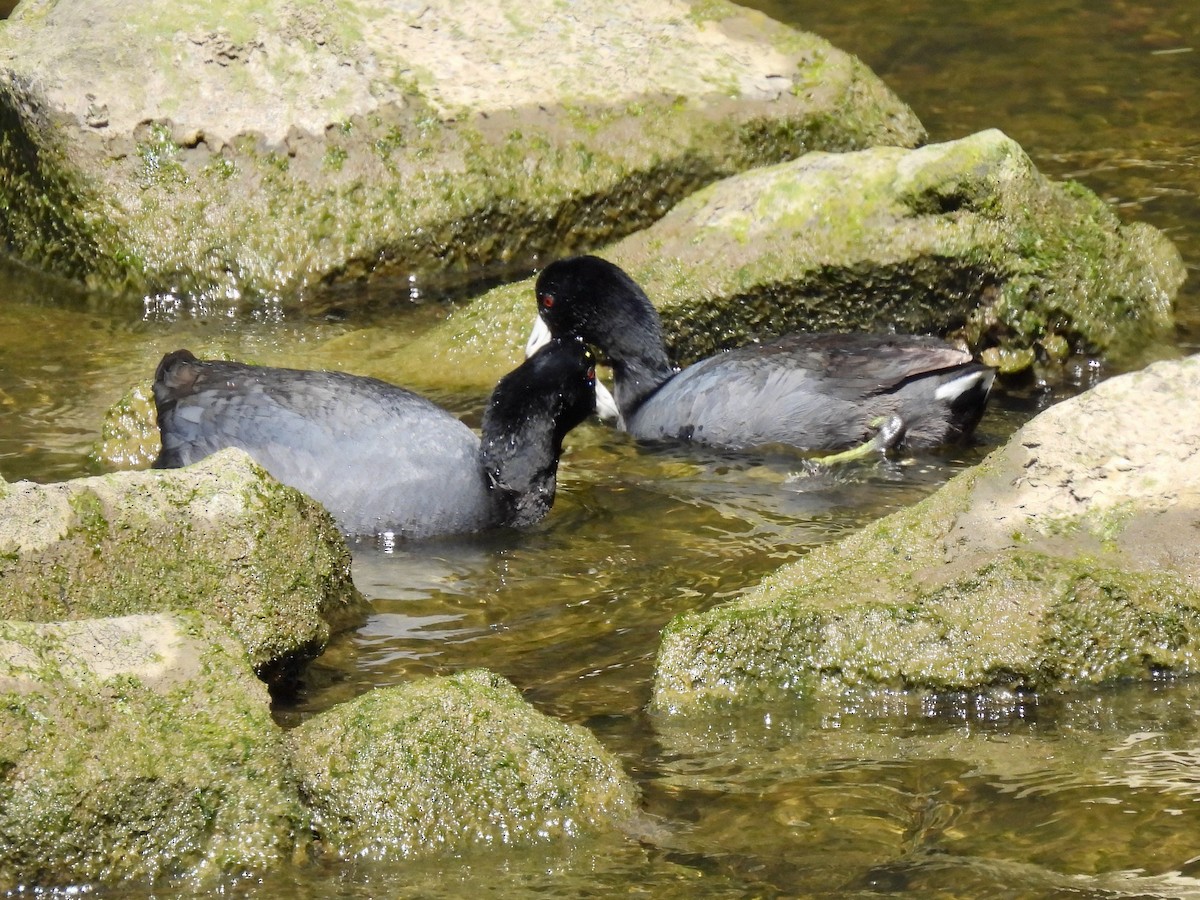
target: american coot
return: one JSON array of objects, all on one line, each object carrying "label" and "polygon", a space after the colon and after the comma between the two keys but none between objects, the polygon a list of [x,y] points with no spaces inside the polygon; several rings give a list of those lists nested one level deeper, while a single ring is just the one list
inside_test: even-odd
[{"label": "american coot", "polygon": [[593,358],[580,341],[553,341],[499,381],[483,414],[482,439],[453,415],[413,392],[375,379],[334,372],[307,371],[198,360],[186,349],[167,354],[159,365],[153,387],[162,445],[156,468],[185,466],[228,446],[242,448],[275,477],[323,503],[348,535],[387,534],[408,539],[469,532],[496,526],[529,526],[543,519],[554,501],[557,467],[565,434],[595,410]]},{"label": "american coot", "polygon": [[969,354],[931,336],[838,334],[796,334],[712,356],[679,371],[669,363],[659,317],[643,290],[617,265],[590,255],[551,262],[535,281],[540,320],[530,345],[542,338],[579,337],[599,350],[613,366],[618,424],[638,439],[692,441],[733,450],[779,443],[811,451],[835,451],[869,442],[886,447],[930,448],[966,440],[983,415],[995,370],[972,361]]}]

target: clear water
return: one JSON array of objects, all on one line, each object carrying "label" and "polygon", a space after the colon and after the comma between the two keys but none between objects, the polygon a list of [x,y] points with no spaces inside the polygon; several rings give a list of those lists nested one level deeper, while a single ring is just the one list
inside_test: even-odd
[{"label": "clear water", "polygon": [[[698,721],[661,720],[644,713],[659,628],[675,614],[720,603],[806,550],[923,496],[995,445],[1053,395],[1006,393],[986,420],[981,448],[814,477],[786,455],[743,458],[644,450],[596,425],[572,434],[558,502],[550,518],[533,532],[391,548],[355,547],[355,578],[376,607],[365,627],[337,639],[310,670],[303,692],[277,715],[285,725],[380,685],[482,665],[511,678],[540,710],[592,729],[640,782],[653,829],[639,836],[381,866],[311,867],[282,873],[264,883],[230,883],[228,895],[333,897],[590,896],[770,897],[910,895],[925,897],[1200,897],[1200,739],[1197,734],[1200,685],[1188,682],[1123,685],[1078,696],[1024,696],[985,703],[969,696],[925,700],[869,696],[846,706],[777,705]],[[842,5],[787,0],[760,7],[860,55],[917,111],[937,141],[996,126],[1020,141],[1046,173],[1082,180],[1127,216],[1156,224],[1174,237],[1193,271],[1200,254],[1200,16],[1193,0],[1154,3],[858,1]],[[200,320],[141,305],[116,312],[21,268],[0,265],[0,475],[50,481],[86,474],[104,411],[179,345],[266,363],[341,368],[387,378],[389,358],[445,310],[438,302],[307,320],[268,309],[230,320]],[[1200,349],[1200,292],[1193,277],[1180,297],[1178,351]],[[432,396],[474,421],[484,398],[449,394],[430,384]],[[1108,372],[1079,371],[1079,387]]]}]

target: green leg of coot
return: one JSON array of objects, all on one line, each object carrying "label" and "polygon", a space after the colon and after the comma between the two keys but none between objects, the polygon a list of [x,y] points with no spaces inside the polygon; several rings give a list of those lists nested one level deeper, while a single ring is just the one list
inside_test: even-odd
[{"label": "green leg of coot", "polygon": [[872,437],[861,444],[844,451],[821,457],[813,461],[825,466],[838,465],[861,460],[877,453],[883,453],[893,448],[898,444],[904,433],[904,422],[897,414],[886,418],[875,419],[870,425],[878,430]]}]

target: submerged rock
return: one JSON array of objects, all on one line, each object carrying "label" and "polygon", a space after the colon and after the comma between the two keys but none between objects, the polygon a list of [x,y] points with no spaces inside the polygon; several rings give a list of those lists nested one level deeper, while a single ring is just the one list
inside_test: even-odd
[{"label": "submerged rock", "polygon": [[330,515],[315,502],[278,483],[240,451],[225,451],[184,470],[121,473],[44,485],[28,482],[0,483],[0,618],[46,622],[195,608],[227,623],[245,646],[252,664],[267,681],[279,681],[321,650],[333,632],[357,623],[366,613],[366,602],[352,584],[349,553]]},{"label": "submerged rock", "polygon": [[538,842],[622,825],[635,817],[637,792],[616,761],[586,730],[549,719],[525,703],[513,686],[494,674],[476,669],[453,677],[427,679],[399,687],[378,689],[317,716],[288,733],[295,767],[301,778],[303,795],[314,811],[314,829],[327,855],[340,858],[382,858],[467,849],[472,846]]},{"label": "submerged rock", "polygon": [[21,258],[98,286],[191,296],[211,312],[249,298],[275,298],[320,281],[444,272],[530,261],[536,254],[595,244],[646,225],[696,187],[750,166],[791,158],[807,150],[919,144],[925,134],[915,116],[859,61],[822,41],[722,0],[629,2],[529,0],[476,4],[440,0],[408,5],[381,0],[150,5],[129,0],[25,0],[0,28],[0,196],[0,236]]},{"label": "submerged rock", "polygon": [[1200,355],[1117,378],[1039,415],[976,468],[953,479],[936,494],[837,543],[825,545],[766,579],[741,599],[708,612],[681,616],[667,627],[657,662],[653,704],[658,710],[687,710],[715,700],[744,700],[780,691],[803,696],[835,696],[857,690],[977,691],[1062,689],[1122,679],[1194,674],[1200,664]]},{"label": "submerged rock", "polygon": [[[1040,357],[1053,366],[1073,351],[1122,360],[1132,358],[1171,332],[1173,299],[1186,274],[1178,251],[1162,233],[1145,224],[1122,225],[1108,206],[1085,188],[1044,179],[1017,143],[993,129],[956,141],[910,150],[888,146],[844,154],[811,153],[797,160],[731,177],[692,195],[654,225],[598,252],[630,272],[662,312],[673,358],[680,364],[761,338],[798,330],[934,332],[958,337],[976,352],[990,350],[1022,369]],[[518,356],[536,310],[531,281],[496,289],[460,311],[398,355],[398,375],[415,381],[431,370],[463,386],[487,385]]]},{"label": "submerged rock", "polygon": [[308,818],[285,758],[282,732],[271,719],[267,691],[248,666],[242,648],[223,626],[194,612],[42,624],[0,621],[0,876],[0,893],[179,878],[193,884],[213,883],[222,876],[255,875],[289,861],[306,846]]},{"label": "submerged rock", "polygon": [[121,398],[105,412],[100,438],[89,454],[90,461],[103,469],[118,470],[151,467],[162,448],[151,382],[146,381],[129,388]]}]

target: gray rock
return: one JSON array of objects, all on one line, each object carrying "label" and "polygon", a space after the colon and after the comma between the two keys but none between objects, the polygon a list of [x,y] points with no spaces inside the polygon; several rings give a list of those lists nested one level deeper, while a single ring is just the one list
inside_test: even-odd
[{"label": "gray rock", "polygon": [[272,722],[266,688],[248,667],[241,645],[218,623],[193,612],[42,624],[0,621],[0,886],[2,892],[181,878],[198,885],[215,883],[220,877],[262,873],[290,860],[306,846],[308,819],[284,754],[282,731]]},{"label": "gray rock", "polygon": [[331,633],[361,621],[367,604],[351,582],[349,553],[330,515],[315,502],[275,481],[240,451],[226,451],[184,470],[119,473],[52,484],[0,482],[0,618],[40,621],[104,617],[194,608],[225,622],[242,641],[254,667],[269,681],[279,681],[323,648]]},{"label": "gray rock", "polygon": [[872,690],[962,691],[1063,689],[1119,679],[1194,674],[1200,654],[1200,355],[1115,378],[1038,416],[976,468],[953,479],[936,494],[837,543],[825,545],[768,578],[737,601],[702,614],[681,616],[667,627],[657,662],[653,705],[660,710],[686,710],[719,700],[743,700],[779,692],[817,697]]},{"label": "gray rock", "polygon": [[336,858],[390,858],[459,850],[481,845],[522,844],[561,839],[587,831],[619,828],[635,819],[638,793],[615,759],[583,728],[562,724],[535,711],[506,680],[485,671],[473,670],[452,677],[425,679],[399,687],[378,689],[320,714],[289,733],[294,765],[301,779],[303,795],[314,811],[314,828],[325,853]]},{"label": "gray rock", "polygon": [[[892,330],[955,335],[976,351],[1021,355],[1027,367],[1037,355],[1052,365],[1070,352],[1099,353],[1115,361],[1134,359],[1171,333],[1173,299],[1186,274],[1177,249],[1159,231],[1140,223],[1123,225],[1102,201],[1079,185],[1054,183],[1041,176],[1018,144],[994,129],[956,141],[909,150],[887,146],[845,154],[811,153],[797,160],[731,177],[692,195],[654,225],[598,252],[629,271],[661,310],[673,358],[681,364],[755,339],[798,330]],[[491,291],[397,354],[396,377],[418,383],[432,371],[452,384],[482,389],[518,359],[536,309],[530,280]]]},{"label": "gray rock", "polygon": [[567,248],[594,244],[646,225],[694,188],[752,165],[790,158],[807,150],[918,143],[924,136],[918,120],[860,62],[823,41],[721,0],[632,2],[527,0],[494,4],[325,0],[304,4],[281,0],[178,6],[119,0],[25,0],[0,30],[0,199],[6,210],[0,235],[23,258],[101,287],[191,295],[204,310],[224,309],[246,298],[276,298],[321,281],[498,266]]}]

